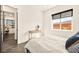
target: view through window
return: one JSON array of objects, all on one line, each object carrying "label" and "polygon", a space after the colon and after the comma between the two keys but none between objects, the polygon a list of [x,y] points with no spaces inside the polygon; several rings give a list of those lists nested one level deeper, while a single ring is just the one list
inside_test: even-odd
[{"label": "view through window", "polygon": [[71,30],[72,28],[72,19],[73,13],[73,9],[69,9],[71,10],[67,10],[59,13],[53,14],[52,15],[53,28],[54,29],[67,30]]}]

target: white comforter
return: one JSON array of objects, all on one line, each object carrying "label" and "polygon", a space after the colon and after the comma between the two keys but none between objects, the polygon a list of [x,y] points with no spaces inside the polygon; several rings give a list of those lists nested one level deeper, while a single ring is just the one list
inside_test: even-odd
[{"label": "white comforter", "polygon": [[25,49],[26,48],[30,50],[30,52],[35,53],[63,53],[67,52],[65,49],[65,45],[64,47],[65,43],[65,40],[67,39],[63,38],[56,37],[52,38],[46,37],[42,37],[37,39],[32,39],[25,45]]}]

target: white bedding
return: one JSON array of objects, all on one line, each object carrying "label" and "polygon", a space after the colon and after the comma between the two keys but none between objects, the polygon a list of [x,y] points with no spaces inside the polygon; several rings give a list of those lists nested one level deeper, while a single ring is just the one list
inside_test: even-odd
[{"label": "white bedding", "polygon": [[[35,53],[63,53],[67,52],[65,49],[65,45],[64,47],[65,43],[65,38],[61,38],[53,37],[55,38],[44,37],[40,37],[42,38],[32,39],[25,45],[25,49],[26,48],[30,50],[30,52]],[[62,39],[64,40],[59,40]]]}]

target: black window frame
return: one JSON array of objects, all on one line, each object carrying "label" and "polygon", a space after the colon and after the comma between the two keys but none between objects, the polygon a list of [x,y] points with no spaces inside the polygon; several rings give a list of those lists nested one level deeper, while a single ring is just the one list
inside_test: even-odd
[{"label": "black window frame", "polygon": [[[63,18],[64,18],[66,17],[61,17],[62,13],[68,12],[71,11],[71,18],[73,15],[73,9],[68,9],[70,10],[67,10],[57,13],[50,15],[52,16],[52,20]],[[59,15],[60,13],[60,18],[54,18],[55,15]]]}]

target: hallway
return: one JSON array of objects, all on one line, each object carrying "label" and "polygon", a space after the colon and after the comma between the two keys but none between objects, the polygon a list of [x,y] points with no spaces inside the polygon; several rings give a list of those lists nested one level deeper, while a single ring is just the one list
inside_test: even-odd
[{"label": "hallway", "polygon": [[24,47],[25,43],[24,43],[17,45],[17,41],[12,38],[14,38],[14,34],[8,34],[10,35],[6,35],[4,39],[5,39],[2,45],[2,53],[24,53]]}]

